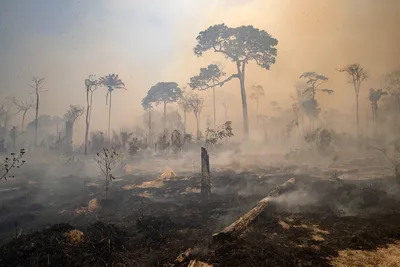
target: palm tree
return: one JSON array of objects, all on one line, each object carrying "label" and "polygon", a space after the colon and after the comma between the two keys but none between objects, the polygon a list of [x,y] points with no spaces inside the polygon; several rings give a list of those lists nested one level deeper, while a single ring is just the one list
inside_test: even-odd
[{"label": "palm tree", "polygon": [[118,75],[114,74],[109,74],[109,75],[102,77],[99,79],[99,83],[104,86],[107,87],[108,91],[106,97],[106,104],[108,104],[108,96],[109,98],[109,111],[108,130],[108,137],[111,142],[111,118],[112,96],[112,92],[117,89],[122,89],[126,90],[125,85],[119,78]]}]

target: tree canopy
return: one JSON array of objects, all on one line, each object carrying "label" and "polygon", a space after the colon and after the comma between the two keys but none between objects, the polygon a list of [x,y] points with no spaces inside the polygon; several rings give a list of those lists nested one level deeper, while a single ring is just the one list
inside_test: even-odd
[{"label": "tree canopy", "polygon": [[315,99],[315,96],[317,91],[321,91],[330,94],[332,94],[335,90],[323,88],[325,89],[320,89],[319,86],[326,82],[329,78],[325,76],[314,72],[305,72],[298,78],[303,79],[305,79],[307,84],[309,85],[303,92],[303,94],[307,94],[311,95],[312,99]]},{"label": "tree canopy", "polygon": [[200,70],[200,74],[191,78],[190,79],[189,85],[192,89],[205,90],[218,84],[221,78],[221,77],[225,76],[225,73],[221,71],[218,65],[216,64],[211,64],[206,68],[201,68]]},{"label": "tree canopy", "polygon": [[279,42],[265,31],[257,29],[252,26],[242,26],[235,28],[231,28],[223,24],[219,24],[209,27],[207,30],[200,32],[197,38],[198,43],[194,49],[194,53],[198,56],[202,56],[203,53],[211,49],[217,52],[223,53],[225,56],[235,62],[242,62],[247,63],[252,60],[256,60],[257,64],[264,68],[269,69],[271,65],[275,63],[275,58],[277,51],[275,47]]},{"label": "tree canopy", "polygon": [[197,37],[197,44],[194,50],[195,55],[202,56],[204,52],[211,50],[215,52],[222,53],[227,58],[236,63],[238,70],[238,74],[234,74],[218,84],[221,85],[234,78],[239,78],[240,67],[254,60],[259,66],[266,69],[270,69],[270,66],[275,63],[275,58],[277,54],[277,50],[275,47],[279,42],[264,30],[260,30],[252,26],[242,26],[234,28],[229,27],[224,24],[219,24],[210,27],[204,31],[201,31]]},{"label": "tree canopy", "polygon": [[161,82],[151,87],[146,96],[146,97],[143,98],[142,103],[143,108],[151,107],[152,104],[158,105],[161,103],[171,103],[175,102],[181,98],[182,94],[182,90],[179,88],[177,83],[173,82]]},{"label": "tree canopy", "polygon": [[371,103],[375,103],[379,101],[382,97],[386,95],[389,94],[381,89],[377,89],[371,88],[369,92],[369,100]]},{"label": "tree canopy", "polygon": [[98,81],[98,84],[107,87],[108,91],[106,97],[106,103],[108,103],[108,98],[110,93],[111,93],[116,89],[122,89],[126,90],[125,85],[119,77],[118,74],[110,74],[103,77],[100,77]]}]

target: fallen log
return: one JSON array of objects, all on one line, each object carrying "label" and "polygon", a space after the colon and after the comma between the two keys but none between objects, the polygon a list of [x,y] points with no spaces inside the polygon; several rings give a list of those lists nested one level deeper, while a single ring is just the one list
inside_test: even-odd
[{"label": "fallen log", "polygon": [[295,178],[290,178],[289,180],[270,191],[267,196],[258,202],[256,206],[244,215],[242,216],[230,225],[226,227],[221,231],[213,234],[213,242],[217,241],[222,241],[231,239],[232,237],[236,237],[240,235],[264,210],[270,204],[272,199],[294,188]]}]

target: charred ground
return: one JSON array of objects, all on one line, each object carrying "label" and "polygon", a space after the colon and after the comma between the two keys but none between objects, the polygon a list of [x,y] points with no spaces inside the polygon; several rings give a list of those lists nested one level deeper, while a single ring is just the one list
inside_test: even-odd
[{"label": "charred ground", "polygon": [[[21,178],[9,181],[2,193],[1,220],[0,224],[3,244],[0,250],[0,266],[187,266],[190,259],[197,259],[218,266],[341,266],[353,266],[346,255],[356,253],[365,265],[378,265],[387,259],[376,251],[393,248],[400,239],[399,185],[394,178],[384,177],[379,179],[353,180],[355,170],[349,167],[359,161],[345,163],[339,176],[347,179],[332,179],[332,171],[325,168],[285,165],[261,167],[247,166],[218,168],[213,174],[213,193],[211,201],[205,202],[200,197],[199,176],[190,172],[166,171],[164,175],[144,173],[122,175],[114,181],[107,200],[104,199],[103,181],[86,181],[84,177],[68,176],[55,180],[58,186],[44,185],[39,173],[28,181]],[[276,199],[240,237],[222,242],[213,242],[212,235],[234,221],[249,210],[272,189],[293,176],[296,180],[294,190]],[[365,162],[365,168],[359,168],[356,172],[365,174],[371,160]],[[392,258],[399,255],[391,251]],[[372,250],[372,255],[362,254]]]}]

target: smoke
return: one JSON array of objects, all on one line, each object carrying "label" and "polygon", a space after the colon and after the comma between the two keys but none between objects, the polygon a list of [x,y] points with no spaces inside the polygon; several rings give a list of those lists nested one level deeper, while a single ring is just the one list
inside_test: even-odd
[{"label": "smoke", "polygon": [[[49,90],[42,95],[41,114],[63,115],[70,104],[85,104],[84,80],[89,74],[104,75],[115,72],[120,75],[128,90],[114,93],[113,104],[112,126],[116,129],[133,125],[138,114],[143,113],[140,102],[152,85],[160,81],[175,81],[184,87],[191,76],[196,75],[200,68],[218,60],[228,75],[234,71],[232,63],[211,51],[202,58],[194,57],[193,50],[198,32],[216,23],[225,23],[232,27],[247,24],[266,30],[279,41],[277,62],[268,72],[253,64],[248,67],[246,85],[248,89],[255,83],[263,85],[266,90],[265,102],[260,105],[260,114],[271,115],[272,109],[268,103],[272,100],[278,101],[283,108],[290,107],[292,101],[289,96],[293,91],[293,86],[302,72],[314,70],[331,78],[326,86],[335,90],[334,96],[322,95],[318,97],[324,109],[335,108],[348,112],[354,112],[354,92],[346,77],[334,70],[349,63],[358,62],[369,72],[370,78],[363,86],[361,96],[361,109],[367,109],[367,88],[381,86],[383,74],[398,66],[400,34],[397,28],[400,18],[400,4],[397,0],[377,1],[372,0],[306,1],[275,0],[267,1],[260,0],[188,1],[181,0],[148,2],[123,0],[113,1],[70,1],[61,3],[45,0],[30,3],[19,1],[2,1],[0,21],[1,46],[0,87],[4,96],[13,95],[22,99],[29,98],[31,90],[28,85],[32,76],[37,75],[46,78],[45,88]],[[96,93],[93,110],[93,128],[102,130],[106,129],[107,108],[105,104],[105,89],[101,88]],[[234,94],[231,106],[241,106],[238,82],[232,81],[217,91],[217,98],[222,98],[224,91]],[[238,132],[241,132],[242,119],[241,108],[229,110],[229,116]],[[255,106],[249,101],[250,123],[255,124]],[[217,115],[218,124],[223,123],[223,110],[220,106]],[[79,119],[76,129],[81,134],[83,127],[83,119]],[[211,101],[204,110],[204,115],[211,114]],[[189,126],[192,131],[195,127],[194,118],[189,117]],[[32,112],[27,119],[32,119]],[[205,118],[202,123],[204,129]]]}]

